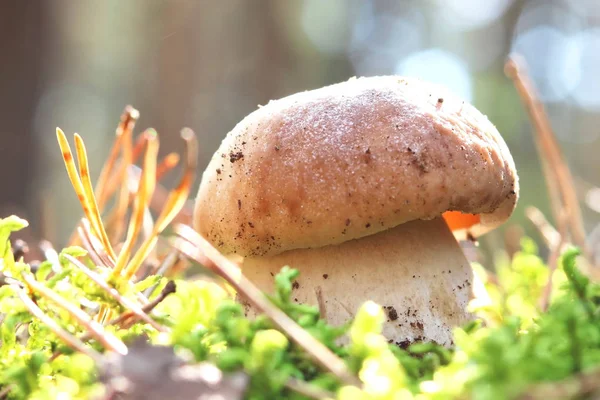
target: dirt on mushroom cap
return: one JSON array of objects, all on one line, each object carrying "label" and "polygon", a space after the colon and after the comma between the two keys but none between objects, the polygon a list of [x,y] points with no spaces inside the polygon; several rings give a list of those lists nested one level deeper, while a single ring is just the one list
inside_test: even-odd
[{"label": "dirt on mushroom cap", "polygon": [[357,79],[273,101],[248,116],[227,135],[205,171],[198,195],[194,220],[197,229],[224,252],[243,255],[270,255],[296,248],[318,247],[370,235],[414,219],[431,219],[451,209],[482,216],[481,220],[491,227],[511,214],[518,196],[518,182],[512,157],[496,128],[476,109],[437,85],[413,79],[394,77],[373,77]]}]

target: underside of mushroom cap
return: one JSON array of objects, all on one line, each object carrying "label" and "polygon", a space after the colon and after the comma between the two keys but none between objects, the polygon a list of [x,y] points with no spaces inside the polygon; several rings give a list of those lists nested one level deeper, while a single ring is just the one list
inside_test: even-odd
[{"label": "underside of mushroom cap", "polygon": [[320,247],[370,235],[412,220],[432,219],[443,214],[458,239],[481,235],[505,221],[513,211],[518,197],[519,187],[513,160],[503,139],[488,119],[472,106],[440,86],[411,78],[385,76],[354,79],[319,89],[295,94],[269,103],[247,116],[226,137],[204,172],[197,199],[194,220],[194,227],[223,252],[246,256],[271,255],[294,249]]}]

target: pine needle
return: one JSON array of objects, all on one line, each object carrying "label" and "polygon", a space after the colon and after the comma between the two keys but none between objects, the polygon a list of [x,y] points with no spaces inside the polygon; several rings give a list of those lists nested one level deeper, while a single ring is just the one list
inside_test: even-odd
[{"label": "pine needle", "polygon": [[116,265],[113,271],[113,276],[117,276],[123,271],[126,266],[143,223],[144,213],[150,198],[154,190],[154,186],[156,182],[156,166],[159,143],[155,132],[151,131],[152,134],[145,135],[147,145],[145,154],[141,179],[139,183],[134,205],[133,213],[131,217],[126,239],[122,249],[117,259]]},{"label": "pine needle", "polygon": [[74,135],[77,155],[79,163],[80,175],[90,212],[90,216],[88,218],[95,233],[101,241],[105,250],[110,258],[114,260],[116,256],[107,235],[100,213],[94,193],[93,185],[89,171],[89,165],[85,145],[81,137],[77,134]]},{"label": "pine needle", "polygon": [[128,280],[134,275],[155,245],[158,239],[158,235],[168,226],[177,215],[186,202],[188,198],[195,176],[197,164],[197,142],[194,134],[190,129],[186,129],[181,132],[182,137],[186,143],[186,167],[181,180],[177,188],[172,191],[167,199],[162,211],[154,225],[151,235],[145,240],[138,251],[134,256],[125,271],[125,276]]},{"label": "pine needle", "polygon": [[139,118],[139,111],[130,106],[127,106],[122,114],[120,122],[116,130],[115,135],[116,137],[110,152],[109,156],[102,169],[96,184],[95,193],[100,211],[102,211],[108,199],[112,193],[110,193],[106,190],[109,180],[113,174],[113,170],[116,164],[119,153],[123,148],[124,142],[128,140],[131,141],[131,136],[136,123]]}]

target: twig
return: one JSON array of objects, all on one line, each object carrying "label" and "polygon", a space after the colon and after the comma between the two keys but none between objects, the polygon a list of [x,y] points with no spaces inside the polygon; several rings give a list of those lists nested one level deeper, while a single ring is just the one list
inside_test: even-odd
[{"label": "twig", "polygon": [[83,311],[72,304],[56,293],[35,280],[27,274],[23,274],[23,278],[27,285],[47,299],[67,311],[76,320],[82,325],[106,348],[122,355],[127,354],[127,348],[124,343],[115,336],[105,331],[102,325],[92,320],[90,316]]},{"label": "twig", "polygon": [[[149,313],[169,295],[176,292],[176,285],[174,281],[169,281],[165,286],[159,295],[149,303],[143,306],[142,309],[145,313]],[[127,320],[136,317],[131,311],[129,311],[122,314],[109,322],[107,325],[116,325]]]},{"label": "twig", "polygon": [[101,354],[91,348],[86,347],[84,343],[76,337],[72,335],[64,329],[50,317],[43,312],[29,297],[24,290],[15,285],[12,285],[13,289],[24,304],[31,314],[37,318],[51,330],[70,347],[75,350],[87,355],[97,363],[101,362],[102,358]]},{"label": "twig", "polygon": [[88,268],[82,263],[74,257],[70,255],[64,255],[68,260],[86,275],[106,292],[123,306],[128,309],[139,318],[153,327],[160,332],[166,332],[168,329],[159,324],[148,316],[147,314],[143,312],[142,308],[125,297],[122,296],[116,289],[112,287],[98,274]]},{"label": "twig", "polygon": [[[149,313],[169,295],[176,292],[176,286],[174,281],[169,281],[158,296],[153,300],[141,308],[144,312]],[[110,321],[109,324],[114,325],[123,322],[123,327],[126,327],[135,322],[135,316],[132,312],[128,312],[122,314],[118,317]]]},{"label": "twig", "polygon": [[[565,209],[567,220],[570,230],[564,229],[565,232],[570,232],[576,245],[581,248],[588,259],[590,254],[587,248],[586,237],[582,219],[581,208],[578,201],[571,173],[558,145],[543,105],[538,99],[533,85],[525,71],[525,61],[518,55],[512,55],[505,65],[505,72],[513,81],[529,114],[535,128],[537,149],[545,169],[547,185],[551,185],[556,181],[560,198]],[[553,188],[549,186],[550,196],[553,196]]]},{"label": "twig", "polygon": [[349,372],[345,363],[325,346],[278,308],[273,305],[264,294],[241,273],[238,266],[226,258],[207,241],[189,226],[178,224],[173,227],[175,232],[179,237],[171,240],[171,244],[183,254],[192,260],[218,273],[235,289],[292,339],[297,345],[301,347],[322,367],[328,370],[340,379],[343,383],[360,386],[359,380]]},{"label": "twig", "polygon": [[[164,276],[168,270],[174,266],[177,261],[179,257],[179,253],[177,250],[173,249],[165,256],[158,268],[154,274],[160,276]],[[158,283],[147,288],[143,293],[145,297],[149,298],[154,291],[158,284]]]}]

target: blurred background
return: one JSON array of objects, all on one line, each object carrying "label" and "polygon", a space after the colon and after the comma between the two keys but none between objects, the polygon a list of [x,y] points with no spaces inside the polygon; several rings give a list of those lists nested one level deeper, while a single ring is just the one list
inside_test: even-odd
[{"label": "blurred background", "polygon": [[[290,1],[112,0],[77,2],[65,0],[0,0],[0,209],[3,217],[14,212],[30,221],[29,235],[63,245],[82,212],[70,186],[56,141],[55,128],[60,126],[70,138],[75,131],[83,136],[88,148],[92,175],[95,180],[108,153],[122,109],[129,103],[142,113],[136,131],[151,127],[159,131],[162,155],[184,149],[178,134],[183,127],[191,127],[199,136],[201,147],[199,163],[202,170],[226,133],[243,117],[272,99],[342,81],[357,75],[397,74],[415,76],[447,85],[486,114],[503,135],[514,156],[521,181],[521,197],[518,209],[507,226],[486,238],[488,246],[506,241],[506,232],[524,232],[539,241],[539,235],[524,215],[526,206],[535,205],[550,218],[547,193],[533,139],[531,125],[512,83],[502,72],[507,55],[514,51],[523,54],[576,180],[588,235],[600,220],[600,202],[597,188],[600,182],[600,0],[428,0],[383,1],[319,0]],[[171,183],[178,178],[178,170],[170,174]]]}]

